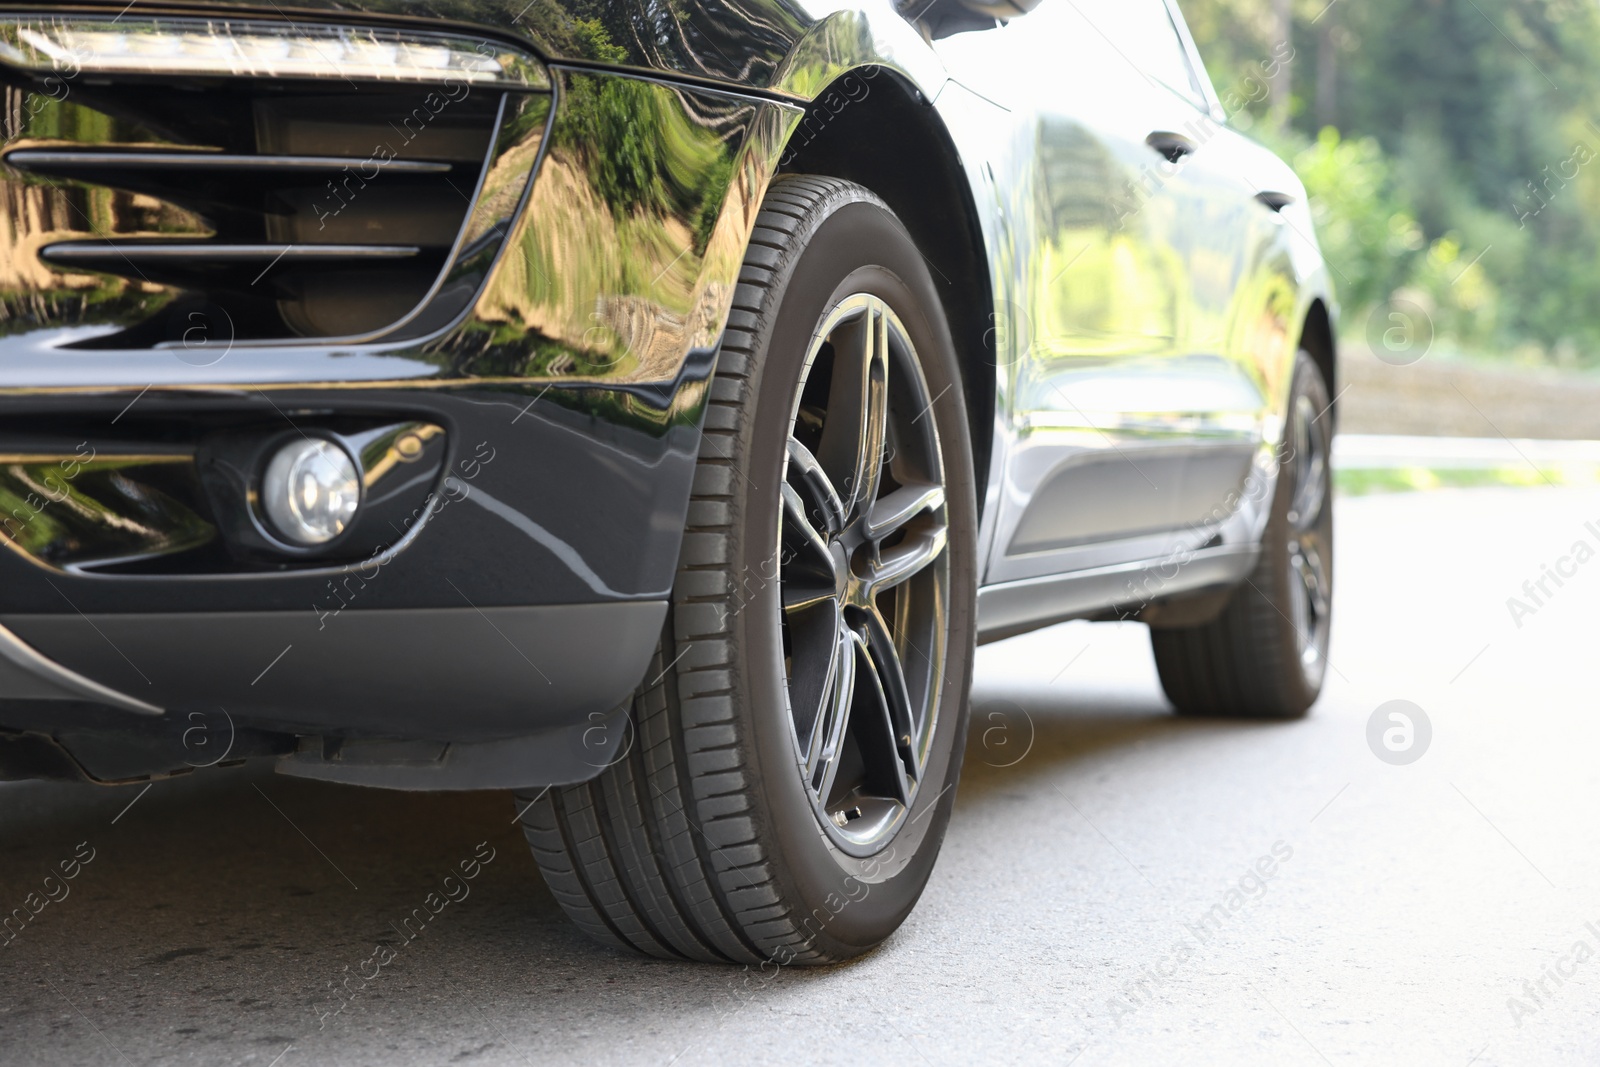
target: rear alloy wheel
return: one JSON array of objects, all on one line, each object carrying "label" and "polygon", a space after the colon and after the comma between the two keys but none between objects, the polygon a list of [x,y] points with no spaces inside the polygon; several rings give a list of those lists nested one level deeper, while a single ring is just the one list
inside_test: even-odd
[{"label": "rear alloy wheel", "polygon": [[759,214],[715,373],[672,606],[648,681],[634,697],[635,744],[593,781],[518,799],[526,833],[547,882],[567,913],[597,940],[663,957],[721,961],[821,964],[851,958],[881,942],[903,922],[927,882],[949,818],[964,740],[975,633],[975,493],[962,384],[948,327],[923,259],[892,211],[865,189],[837,179],[789,176],[774,182]]},{"label": "rear alloy wheel", "polygon": [[1256,718],[1290,718],[1305,714],[1320,693],[1327,667],[1333,582],[1333,518],[1331,469],[1332,415],[1326,382],[1312,357],[1302,350],[1297,356],[1274,498],[1257,566],[1216,619],[1196,626],[1152,630],[1152,643],[1162,686],[1177,710],[1183,714]]}]

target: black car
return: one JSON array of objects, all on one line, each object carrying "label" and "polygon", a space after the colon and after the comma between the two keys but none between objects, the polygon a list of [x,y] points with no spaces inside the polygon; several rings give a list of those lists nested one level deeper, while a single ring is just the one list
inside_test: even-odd
[{"label": "black car", "polygon": [[783,964],[839,961],[876,945],[906,917],[926,882],[954,803],[975,645],[1071,618],[1148,622],[1163,685],[1180,713],[1283,717],[1305,713],[1322,685],[1329,626],[1335,308],[1302,188],[1286,165],[1230,128],[1177,9],[1162,0],[1046,0],[1035,9],[973,0],[814,4],[799,0],[338,0],[82,3],[0,14],[5,140],[0,162],[0,775],[128,783],[266,756],[289,775],[400,790],[512,789],[537,862],[562,905],[594,938],[661,956]]}]

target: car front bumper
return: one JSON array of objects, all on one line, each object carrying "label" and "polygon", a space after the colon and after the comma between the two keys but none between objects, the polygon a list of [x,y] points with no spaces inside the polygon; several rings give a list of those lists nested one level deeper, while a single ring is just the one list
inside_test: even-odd
[{"label": "car front bumper", "polygon": [[[347,382],[332,390],[268,390],[170,382],[142,391],[81,387],[52,394],[0,398],[0,444],[8,488],[50,459],[48,438],[105,461],[164,440],[163,487],[197,483],[172,471],[201,461],[208,426],[236,428],[274,421],[309,430],[333,418],[411,419],[442,428],[438,465],[400,483],[404,504],[390,544],[372,557],[330,563],[249,561],[205,542],[147,559],[71,560],[72,552],[91,553],[99,526],[116,533],[168,511],[140,512],[158,486],[139,483],[146,467],[113,469],[128,485],[121,495],[83,492],[85,473],[64,492],[17,504],[0,555],[0,624],[8,634],[0,666],[0,730],[45,732],[68,746],[73,731],[133,737],[149,733],[145,769],[164,773],[205,762],[191,744],[196,722],[316,740],[291,761],[304,773],[368,763],[413,770],[373,783],[439,789],[579,780],[596,770],[595,731],[641,681],[660,634],[676,562],[699,428],[604,418],[595,413],[625,410],[612,391],[451,387],[405,390]],[[475,745],[529,740],[518,767],[450,773],[441,755],[351,749],[342,759],[323,760],[323,745],[374,738]],[[130,765],[77,756],[88,777],[121,778]],[[212,541],[227,541],[227,525],[199,499]],[[31,533],[54,522],[59,532],[41,550]]]},{"label": "car front bumper", "polygon": [[[394,761],[427,763],[427,744],[492,745],[595,729],[646,675],[673,584],[711,374],[756,206],[798,109],[767,99],[555,63],[548,63],[550,123],[504,126],[465,233],[479,236],[440,284],[466,293],[463,314],[432,329],[344,340],[233,338],[208,307],[196,347],[188,330],[146,342],[127,324],[154,307],[186,308],[156,281],[85,281],[35,260],[48,228],[1,243],[0,349],[0,627],[0,742],[22,730],[59,741],[74,729],[132,737],[157,717],[176,735],[191,716],[223,715],[246,731],[272,732],[302,765],[366,742],[424,743]],[[428,463],[391,470],[365,491],[384,505],[363,528],[361,553],[274,553],[261,541],[250,462],[238,462],[240,439],[260,453],[273,439],[360,432],[387,425],[423,427]],[[58,187],[0,168],[0,190],[50,207],[39,215],[78,241],[136,238],[143,223],[114,200],[95,224]],[[649,157],[650,188],[618,187],[607,164],[621,151]],[[45,81],[29,98],[29,115],[95,103],[93,91],[50,99]],[[580,759],[568,772],[546,767],[516,785],[570,779],[587,765]],[[196,765],[186,750],[171,765]]]}]

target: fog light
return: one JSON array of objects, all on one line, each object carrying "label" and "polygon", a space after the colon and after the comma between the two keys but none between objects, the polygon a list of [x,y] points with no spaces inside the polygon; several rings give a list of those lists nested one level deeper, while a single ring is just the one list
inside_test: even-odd
[{"label": "fog light", "polygon": [[318,545],[334,539],[346,529],[359,504],[361,485],[356,465],[343,449],[327,440],[304,439],[285,445],[274,454],[266,469],[261,492],[262,505],[276,532],[290,541],[302,545]]}]

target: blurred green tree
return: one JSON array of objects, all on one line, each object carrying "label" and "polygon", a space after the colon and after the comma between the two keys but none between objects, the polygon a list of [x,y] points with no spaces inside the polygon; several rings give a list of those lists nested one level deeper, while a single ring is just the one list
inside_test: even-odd
[{"label": "blurred green tree", "polygon": [[1594,120],[1600,100],[1600,8],[1584,0],[1424,0],[1401,4],[1364,0],[1179,0],[1232,123],[1292,157],[1307,183],[1328,257],[1336,269],[1348,324],[1359,327],[1367,310],[1402,292],[1432,307],[1441,338],[1471,352],[1600,366],[1600,165],[1600,127]]}]

